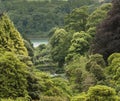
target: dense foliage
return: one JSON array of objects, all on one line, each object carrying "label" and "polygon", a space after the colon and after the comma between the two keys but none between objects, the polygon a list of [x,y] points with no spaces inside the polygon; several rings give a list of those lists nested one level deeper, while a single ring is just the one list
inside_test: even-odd
[{"label": "dense foliage", "polygon": [[69,1],[65,0],[14,0],[10,1],[6,0],[1,0],[0,5],[0,10],[8,12],[8,13],[10,17],[14,23],[15,25],[21,33],[22,34],[26,35],[30,38],[37,37],[48,37],[45,35],[47,35],[50,29],[54,27],[59,26],[59,27],[64,25],[64,19],[65,15],[71,12],[74,8],[83,6],[84,5],[90,5],[95,2],[93,1],[95,0],[67,0]]},{"label": "dense foliage", "polygon": [[25,48],[23,40],[20,34],[14,26],[12,22],[11,22],[6,14],[2,14],[0,17],[0,48],[2,48],[4,52],[5,51],[10,51],[15,53],[16,54],[24,55],[27,56],[28,54],[26,48]]},{"label": "dense foliage", "polygon": [[97,31],[94,42],[93,47],[93,53],[99,53],[103,55],[105,60],[110,56],[108,55],[110,55],[115,52],[120,52],[119,45],[120,47],[120,21],[119,23],[120,17],[120,1],[118,0],[113,0],[113,4],[112,8],[108,14],[107,18],[98,26]]},{"label": "dense foliage", "polygon": [[17,58],[14,54],[9,52],[5,52],[4,54],[0,54],[0,83],[1,81],[0,86],[0,98],[4,98],[7,97],[5,98],[12,97],[14,98],[19,97],[24,97],[26,96],[28,92],[27,91],[27,81],[25,77],[26,75],[25,71],[27,68],[27,66]]},{"label": "dense foliage", "polygon": [[[33,15],[37,13],[32,13],[32,10],[35,11],[34,6],[39,12],[37,5],[42,4],[48,5],[48,8],[42,9],[43,5],[41,5],[42,11],[40,11],[40,16],[43,12],[46,14],[49,7],[49,5],[53,6],[57,9],[48,10],[52,11],[57,11],[54,16],[54,12],[52,16],[56,17],[58,13],[62,16],[67,13],[68,13],[63,21],[63,18],[60,22],[65,22],[65,25],[61,23],[62,28],[57,25],[53,28],[50,27],[49,36],[49,40],[48,44],[40,44],[37,48],[33,48],[31,42],[26,40],[22,38],[20,34],[14,26],[14,25],[7,15],[5,13],[1,13],[0,18],[0,101],[120,101],[120,70],[119,66],[120,64],[119,41],[120,28],[119,27],[119,19],[120,5],[119,0],[114,0],[113,4],[109,3],[103,3],[108,1],[106,0],[99,5],[94,4],[90,5],[93,1],[91,0],[70,0],[66,1],[56,0],[49,0],[44,1],[38,0],[36,2],[33,0],[21,0],[9,2],[6,0],[1,0],[2,3],[6,5],[6,8],[10,6],[15,11],[15,5],[19,3],[24,3],[21,7],[22,10],[23,5],[30,4],[34,4],[33,9],[31,9],[29,9]],[[38,20],[41,19],[39,16],[35,16],[34,18]],[[12,14],[16,14],[8,12],[8,14],[12,15],[11,17],[15,17]],[[37,27],[39,27],[39,22],[37,22]],[[36,28],[33,32],[38,31]],[[31,30],[29,26],[27,30]],[[26,25],[27,20],[24,20]],[[15,4],[14,7],[11,3]],[[25,15],[20,18],[26,17]],[[98,6],[95,10],[95,6]],[[24,12],[18,12],[22,14]],[[98,54],[92,54],[96,52]],[[58,8],[58,3],[60,4]],[[79,8],[74,8],[77,6]],[[111,11],[108,13],[109,9]],[[21,27],[22,29],[21,25],[17,27]],[[31,6],[27,6],[30,8]],[[28,14],[26,10],[26,14]],[[55,19],[53,22],[57,20]],[[21,22],[21,20],[17,22]],[[39,31],[41,32],[41,28]],[[102,49],[102,53],[100,53]],[[109,47],[105,46],[108,45]]]}]

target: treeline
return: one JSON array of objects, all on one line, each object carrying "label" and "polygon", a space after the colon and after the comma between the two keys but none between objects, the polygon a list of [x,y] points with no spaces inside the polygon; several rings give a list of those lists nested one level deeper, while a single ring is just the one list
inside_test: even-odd
[{"label": "treeline", "polygon": [[1,0],[0,5],[0,10],[2,11],[6,11],[14,23],[17,28],[17,29],[22,33],[20,34],[29,35],[27,36],[37,34],[41,36],[42,37],[47,37],[48,34],[50,29],[57,26],[62,27],[64,24],[64,19],[65,15],[71,12],[74,8],[79,7],[85,5],[91,5],[95,3],[94,0],[70,0],[66,1],[62,0],[50,0],[52,1],[46,0],[41,1],[37,0],[36,1],[32,0],[33,1],[25,0],[14,0],[10,1],[6,0]]}]

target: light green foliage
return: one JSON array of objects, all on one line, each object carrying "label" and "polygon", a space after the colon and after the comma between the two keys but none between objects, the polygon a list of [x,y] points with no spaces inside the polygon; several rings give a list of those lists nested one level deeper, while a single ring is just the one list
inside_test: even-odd
[{"label": "light green foliage", "polygon": [[27,88],[26,72],[25,72],[27,68],[27,66],[18,59],[15,55],[15,54],[7,52],[3,53],[5,54],[0,54],[0,98],[6,98],[4,97],[9,98],[9,97],[13,98],[20,97],[24,97],[28,95]]},{"label": "light green foliage", "polygon": [[15,99],[7,98],[9,99],[0,99],[0,101],[29,101],[29,99],[23,97],[19,97]]},{"label": "light green foliage", "polygon": [[99,65],[103,68],[106,66],[105,63],[105,62],[102,55],[98,54],[93,54],[95,55],[91,55],[89,56],[89,60],[87,64],[88,66],[90,66],[85,68],[89,71],[92,64],[92,62],[94,62]]},{"label": "light green foliage", "polygon": [[73,34],[73,37],[71,41],[71,45],[69,49],[69,52],[72,53],[77,53],[83,55],[88,51],[91,38],[91,36],[85,32],[83,31],[79,32],[77,32]]},{"label": "light green foliage", "polygon": [[3,48],[4,51],[10,51],[16,53],[14,54],[26,55],[27,57],[28,54],[26,48],[25,48],[23,40],[21,36],[20,35],[20,34],[14,26],[12,22],[10,20],[6,14],[3,14],[0,18],[0,48]]},{"label": "light green foliage", "polygon": [[29,69],[32,69],[33,65],[32,60],[31,62],[31,57],[22,55],[17,55],[17,56],[19,60],[27,65]]},{"label": "light green foliage", "polygon": [[69,99],[69,97],[71,94],[71,90],[69,86],[69,82],[66,80],[65,79],[56,77],[56,78],[53,77],[52,79],[49,74],[38,71],[36,73],[36,76],[39,81],[38,80],[39,84],[39,85],[41,93],[41,97],[51,97],[49,98],[54,97],[58,97],[59,98],[60,97],[64,99],[64,98]]},{"label": "light green foliage", "polygon": [[110,4],[112,3],[107,3],[105,4],[104,4],[99,7],[88,17],[87,24],[86,23],[87,28],[94,27],[98,24],[106,17],[107,13],[110,9],[112,5]]},{"label": "light green foliage", "polygon": [[54,34],[51,38],[50,40],[51,50],[52,59],[56,62],[58,62],[58,66],[61,67],[63,66],[65,59],[65,57],[67,53],[68,48],[68,44],[66,43],[67,39],[67,32],[63,29],[59,29],[57,30],[56,30]]},{"label": "light green foliage", "polygon": [[74,60],[69,61],[67,65],[66,63],[65,69],[66,75],[71,84],[71,86],[74,92],[80,92],[85,88],[81,88],[83,87],[82,81],[83,83],[83,79],[86,79],[82,76],[86,73],[85,68],[85,66],[87,61],[86,57],[82,57],[81,55],[81,58],[78,54],[78,56],[76,56],[72,59]]},{"label": "light green foliage", "polygon": [[76,32],[81,31],[85,31],[85,27],[88,15],[88,10],[86,6],[82,6],[84,7],[77,8],[73,10],[70,14],[66,16],[65,21],[65,27],[68,31],[71,30],[75,31]]},{"label": "light green foliage", "polygon": [[88,35],[89,33],[91,37],[94,37],[96,32],[96,26],[94,27],[90,27],[87,31]]},{"label": "light green foliage", "polygon": [[87,91],[89,87],[94,85],[96,84],[96,80],[94,75],[91,73],[87,72],[85,68],[86,66],[86,64],[88,61],[87,57],[84,57],[76,54],[76,56],[75,54],[72,58],[72,60],[67,61],[67,65],[66,63],[65,68],[66,75],[71,84],[71,86],[74,92],[78,92]]},{"label": "light green foliage", "polygon": [[90,15],[87,20],[86,28],[88,33],[92,36],[94,37],[94,36],[96,32],[96,28],[99,23],[104,19],[106,18],[104,17],[106,17],[108,12],[112,6],[111,3],[106,3],[104,4],[99,7],[92,13]]},{"label": "light green foliage", "polygon": [[95,77],[98,81],[106,79],[105,78],[104,70],[105,64],[105,62],[102,56],[103,55],[97,54],[93,55],[91,55],[89,60],[86,65],[86,69],[88,72],[93,73]]},{"label": "light green foliage", "polygon": [[78,94],[80,95],[76,95],[71,98],[71,101],[119,101],[119,98],[116,94],[115,88],[114,90],[113,88],[103,85],[95,85],[97,86],[90,87],[88,91],[86,92],[88,93],[83,93],[85,92]]},{"label": "light green foliage", "polygon": [[119,94],[120,92],[120,53],[114,53],[108,57],[108,63],[107,72],[110,84],[108,85],[113,86],[115,87],[115,88],[118,92]]},{"label": "light green foliage", "polygon": [[116,94],[115,89],[112,88],[107,86],[101,85],[97,85],[93,87],[89,87],[91,88],[88,90],[87,96],[87,100],[85,101],[118,101],[118,96]]},{"label": "light green foliage", "polygon": [[56,78],[52,78],[53,83],[54,81],[55,86],[61,88],[63,95],[68,97],[69,98],[70,97],[72,92],[70,86],[69,87],[70,83],[68,82],[69,81],[63,78],[57,77]]},{"label": "light green foliage", "polygon": [[87,97],[85,96],[87,96],[84,92],[82,93],[81,93],[78,95],[72,97],[71,100],[72,101],[86,101]]}]

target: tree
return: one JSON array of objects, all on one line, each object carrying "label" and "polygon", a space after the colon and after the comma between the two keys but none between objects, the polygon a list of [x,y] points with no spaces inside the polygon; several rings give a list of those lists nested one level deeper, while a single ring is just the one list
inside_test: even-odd
[{"label": "tree", "polygon": [[27,50],[24,45],[24,44],[23,40],[20,34],[14,26],[14,25],[11,21],[6,14],[3,14],[0,18],[0,48],[1,48],[5,51],[10,51],[15,53],[16,54],[23,55],[27,56],[28,55]]},{"label": "tree", "polygon": [[88,89],[87,97],[88,97],[86,101],[118,101],[118,96],[116,94],[115,89],[112,88],[107,86],[101,85],[97,85],[93,87],[90,87],[89,91]]},{"label": "tree", "polygon": [[[105,62],[102,55],[98,54],[93,54],[95,55],[91,55],[89,58],[89,60],[86,65],[86,70],[90,73],[92,73],[98,82],[103,80],[104,81],[106,77],[105,76],[104,70],[105,66]],[[104,83],[103,81],[102,83]]]},{"label": "tree", "polygon": [[108,15],[107,14],[111,7],[112,6],[111,3],[107,3],[103,4],[101,6],[97,7],[97,9],[92,12],[89,16],[87,20],[87,23],[86,26],[88,30],[90,27],[95,27],[104,19],[106,19],[104,18]]},{"label": "tree", "polygon": [[112,8],[108,14],[106,19],[98,26],[96,36],[95,34],[95,39],[92,46],[92,53],[97,53],[102,54],[105,60],[107,60],[107,59],[109,56],[110,55],[115,52],[120,52],[120,46],[119,48],[120,44],[120,20],[119,22],[120,18],[120,4],[119,0],[113,0],[112,3],[113,3],[113,7]]},{"label": "tree", "polygon": [[88,58],[78,55],[76,56],[74,55],[73,59],[67,63],[66,62],[65,69],[66,76],[71,84],[71,86],[74,92],[77,93],[75,92],[79,93],[77,92],[87,91],[89,87],[94,85],[95,84],[95,80],[93,76],[89,73],[87,73],[87,71],[85,69],[86,64],[88,60],[86,59]]},{"label": "tree", "polygon": [[119,66],[120,60],[120,53],[114,53],[108,57],[108,64],[107,71],[108,81],[111,82],[107,84],[115,88],[118,93],[120,93],[120,70]]},{"label": "tree", "polygon": [[8,97],[13,98],[22,97],[26,97],[28,96],[27,87],[27,82],[26,77],[27,71],[26,73],[27,67],[27,66],[16,57],[18,56],[14,56],[16,55],[10,52],[6,52],[1,54],[0,52],[0,98],[10,98]]},{"label": "tree", "polygon": [[106,18],[107,14],[111,7],[112,6],[111,3],[106,3],[104,4],[103,4],[95,10],[95,11],[90,14],[87,20],[86,27],[87,32],[93,37],[94,37],[96,32],[96,28],[100,23],[102,21]]},{"label": "tree", "polygon": [[87,33],[83,31],[79,32],[77,32],[73,34],[73,37],[71,41],[71,45],[69,49],[69,53],[75,53],[83,55],[89,50],[89,46],[91,38],[91,36]]},{"label": "tree", "polygon": [[85,27],[88,15],[88,8],[86,6],[82,6],[82,7],[74,9],[71,13],[66,16],[65,21],[65,27],[68,31],[71,30],[76,31],[74,32],[85,31]]},{"label": "tree", "polygon": [[52,59],[56,62],[58,62],[58,66],[61,67],[63,66],[65,59],[65,57],[67,53],[68,45],[66,44],[67,40],[66,41],[67,33],[64,29],[59,29],[57,30],[56,30],[54,34],[51,38],[50,40],[51,50]]},{"label": "tree", "polygon": [[74,96],[72,97],[71,101],[119,101],[119,97],[120,96],[116,95],[115,89],[112,88],[104,85],[95,85],[97,86],[90,87],[88,91],[86,92],[88,93],[83,93],[85,92],[78,94],[80,95]]}]

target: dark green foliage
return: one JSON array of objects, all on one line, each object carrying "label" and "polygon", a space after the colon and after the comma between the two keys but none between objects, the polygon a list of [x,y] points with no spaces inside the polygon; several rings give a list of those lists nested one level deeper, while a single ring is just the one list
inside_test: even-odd
[{"label": "dark green foliage", "polygon": [[85,6],[82,7],[74,9],[71,13],[66,16],[65,21],[65,28],[68,30],[66,31],[72,30],[76,32],[83,31],[85,31],[85,27],[88,15],[88,8]]},{"label": "dark green foliage", "polygon": [[[56,27],[64,26],[64,17],[71,12],[72,12],[73,9],[78,8],[85,5],[92,5],[97,2],[93,0],[67,0],[31,0],[11,0],[13,1],[3,0],[5,1],[1,1],[0,6],[0,10],[8,12],[9,15],[12,20],[17,28],[21,33],[23,36],[23,34],[30,38],[32,37],[36,37],[33,35],[38,35],[38,37],[47,37],[49,30],[51,30],[51,28]],[[93,8],[92,6],[91,8]]]},{"label": "dark green foliage", "polygon": [[92,51],[94,53],[101,53],[106,61],[109,56],[110,55],[115,52],[120,52],[120,46],[119,48],[120,44],[120,21],[119,23],[120,17],[120,1],[118,0],[113,0],[113,6],[109,13],[108,12],[108,17],[101,23],[97,29],[97,31],[94,42],[92,48],[93,48]]},{"label": "dark green foliage", "polygon": [[68,47],[70,46],[65,42],[67,41],[67,37],[68,33],[63,29],[59,29],[57,30],[56,30],[54,34],[51,38],[50,40],[51,50],[51,55],[53,60],[58,63],[58,67],[62,67],[65,61],[65,56],[66,58]]},{"label": "dark green foliage", "polygon": [[66,3],[66,1],[51,2],[43,1],[42,2],[38,0],[38,1],[18,0],[11,0],[13,1],[9,1],[1,2],[1,8],[8,12],[9,15],[15,24],[19,31],[23,34],[27,35],[29,37],[33,36],[35,34],[45,37],[46,37],[47,34],[49,30],[53,27],[58,26],[62,26],[64,23],[64,15],[60,13],[62,12],[58,10],[62,8],[60,7]]},{"label": "dark green foliage", "polygon": [[34,64],[37,70],[38,69],[42,71],[47,71],[53,73],[55,72],[57,68],[56,67],[57,65],[53,60],[51,56],[50,50],[50,46],[48,45],[42,44],[40,45],[36,48],[35,49],[34,53],[35,52],[34,60]]},{"label": "dark green foliage", "polygon": [[98,3],[98,1],[96,0],[97,1],[93,0],[67,0],[69,1],[65,4],[64,8],[66,11],[66,12],[70,13],[73,9],[78,8],[85,5],[91,5],[95,3]]},{"label": "dark green foliage", "polygon": [[34,55],[34,50],[33,46],[30,41],[26,40],[24,40],[25,46],[28,52],[28,55],[31,57],[35,56]]},{"label": "dark green foliage", "polygon": [[104,0],[104,2],[108,3],[112,1],[113,0]]},{"label": "dark green foliage", "polygon": [[28,93],[28,94],[32,99],[39,100],[40,99],[41,91],[41,87],[39,83],[39,79],[35,76],[35,74],[30,73],[27,75],[28,85],[28,89],[27,87]]},{"label": "dark green foliage", "polygon": [[8,52],[3,53],[5,54],[0,54],[0,98],[7,98],[12,97],[10,98],[22,97],[26,97],[28,95],[27,88],[26,72],[25,72],[27,68],[27,66],[18,59],[15,55],[15,54]]},{"label": "dark green foliage", "polygon": [[49,32],[48,36],[51,37],[52,37],[56,30],[60,29],[56,27],[55,27],[53,28],[49,31]]}]

